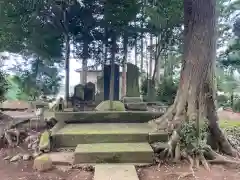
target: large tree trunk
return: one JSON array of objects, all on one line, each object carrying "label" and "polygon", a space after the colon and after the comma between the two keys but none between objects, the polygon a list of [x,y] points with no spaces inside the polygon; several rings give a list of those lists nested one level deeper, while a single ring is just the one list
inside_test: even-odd
[{"label": "large tree trunk", "polygon": [[231,146],[218,125],[218,117],[216,112],[215,99],[215,92],[214,77],[216,49],[216,16],[215,12],[216,0],[184,0],[184,52],[179,87],[174,103],[162,117],[156,121],[159,126],[164,126],[175,130],[180,128],[181,123],[187,119],[190,120],[207,120],[209,126],[211,137],[218,146],[219,150],[229,155],[236,156],[236,151]]}]

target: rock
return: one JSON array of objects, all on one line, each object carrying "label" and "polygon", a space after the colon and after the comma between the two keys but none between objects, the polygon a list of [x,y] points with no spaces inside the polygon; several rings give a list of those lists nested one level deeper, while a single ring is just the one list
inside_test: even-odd
[{"label": "rock", "polygon": [[10,162],[14,162],[18,161],[22,159],[22,156],[19,154],[14,156],[10,159]]},{"label": "rock", "polygon": [[10,156],[7,156],[3,159],[5,160],[9,160],[13,157]]},{"label": "rock", "polygon": [[131,103],[142,103],[143,101],[144,100],[140,97],[123,97],[123,100],[122,100],[124,104]]},{"label": "rock", "polygon": [[127,110],[130,110],[137,111],[135,110],[140,111],[147,111],[147,104],[144,102],[140,102],[138,103],[126,103],[125,106]]},{"label": "rock", "polygon": [[[104,101],[99,104],[95,109],[98,111],[109,111],[110,101],[108,100],[109,101]],[[116,111],[125,111],[125,107],[123,103],[119,101],[113,101],[113,110]]]},{"label": "rock", "polygon": [[32,151],[33,150],[36,150],[38,146],[38,144],[37,143],[33,143],[31,146]]},{"label": "rock", "polygon": [[37,140],[38,138],[38,134],[33,134],[35,135],[29,135],[24,141],[27,143],[29,143]]},{"label": "rock", "polygon": [[27,154],[24,154],[22,158],[24,161],[27,161],[31,159],[31,155]]},{"label": "rock", "polygon": [[33,154],[33,158],[35,158],[41,155],[43,153],[39,152],[34,152]]},{"label": "rock", "polygon": [[60,171],[64,172],[68,172],[73,168],[71,166],[67,166],[59,165],[55,167]]},{"label": "rock", "polygon": [[40,156],[36,158],[35,158],[33,166],[33,169],[38,171],[41,172],[47,171],[52,169],[53,168],[53,164],[51,158],[47,155],[44,155]]},{"label": "rock", "polygon": [[41,136],[39,144],[39,147],[40,151],[47,152],[51,151],[50,150],[50,132],[46,131],[42,133]]},{"label": "rock", "polygon": [[29,143],[28,145],[28,149],[32,149],[32,143]]}]

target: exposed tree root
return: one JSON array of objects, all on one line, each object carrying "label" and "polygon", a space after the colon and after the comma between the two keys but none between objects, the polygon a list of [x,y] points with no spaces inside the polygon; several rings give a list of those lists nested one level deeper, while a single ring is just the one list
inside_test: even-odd
[{"label": "exposed tree root", "polygon": [[27,135],[26,131],[22,130],[22,131],[15,128],[13,129],[11,129],[5,130],[2,136],[1,141],[6,142],[9,147],[14,147],[18,146],[21,141],[27,137]]},{"label": "exposed tree root", "polygon": [[178,177],[181,178],[186,176],[193,175],[194,177],[194,173],[192,173],[193,169],[194,168],[199,169],[200,165],[200,164],[208,171],[210,171],[210,167],[209,164],[229,164],[240,165],[240,161],[236,160],[233,160],[220,154],[215,151],[208,145],[207,145],[201,150],[196,154],[194,154],[190,153],[185,150],[181,150],[180,147],[180,138],[181,138],[177,131],[173,131],[173,133],[170,138],[168,142],[168,147],[163,150],[159,155],[160,159],[166,161],[170,159],[176,162],[182,159],[184,159],[188,160],[190,167],[188,168],[192,171],[189,173],[182,174]]},{"label": "exposed tree root", "polygon": [[179,177],[177,179],[179,180],[186,177],[193,176],[196,180],[196,177],[194,171],[190,172],[180,172],[168,173],[167,176],[172,175],[176,175]]},{"label": "exposed tree root", "polygon": [[210,168],[208,163],[202,153],[200,156],[200,161],[204,167],[207,171],[210,171]]}]

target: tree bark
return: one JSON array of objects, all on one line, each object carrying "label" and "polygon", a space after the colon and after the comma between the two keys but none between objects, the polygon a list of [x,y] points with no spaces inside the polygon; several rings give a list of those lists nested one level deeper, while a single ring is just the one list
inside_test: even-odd
[{"label": "tree bark", "polygon": [[231,146],[218,125],[218,118],[215,103],[215,88],[214,77],[216,49],[216,15],[215,11],[216,5],[216,0],[184,0],[184,52],[179,87],[174,103],[162,117],[162,118],[156,121],[159,124],[167,126],[170,125],[174,129],[178,129],[183,121],[187,120],[195,120],[196,118],[200,120],[207,120],[209,127],[211,136],[218,145],[219,149],[223,152],[229,155],[236,156],[236,152]]}]

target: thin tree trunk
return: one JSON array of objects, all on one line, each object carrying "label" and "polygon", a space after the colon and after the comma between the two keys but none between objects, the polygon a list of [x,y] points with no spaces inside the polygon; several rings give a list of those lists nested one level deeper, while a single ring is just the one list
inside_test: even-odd
[{"label": "thin tree trunk", "polygon": [[152,69],[153,55],[153,36],[154,35],[150,34],[150,54],[149,69],[149,74],[150,78],[148,79],[151,79],[152,75],[152,70],[154,69]]},{"label": "thin tree trunk", "polygon": [[70,84],[69,82],[70,64],[69,60],[70,56],[70,39],[67,22],[67,10],[68,9],[64,8],[64,4],[63,3],[61,8],[63,15],[63,24],[64,34],[66,50],[65,51],[65,95],[66,107],[68,107],[69,93],[69,84]]},{"label": "thin tree trunk", "polygon": [[155,44],[156,42],[155,46],[155,50],[153,54],[154,59],[153,57],[154,61],[154,65],[152,78],[152,82],[154,82],[156,80],[156,76],[157,68],[158,61],[156,57],[158,57],[156,55],[158,54],[157,43],[157,37],[155,37]]},{"label": "thin tree trunk", "polygon": [[[69,97],[69,80],[70,76],[68,75],[70,74],[69,70],[70,72],[69,67],[70,65],[69,64],[70,48],[70,39],[68,34],[65,34],[65,41],[66,45],[64,46],[66,46],[65,55],[65,100],[68,101]],[[67,102],[66,105],[68,104]]]},{"label": "thin tree trunk", "polygon": [[124,40],[123,44],[124,42],[123,47],[124,45],[123,49],[124,48],[123,65],[122,63],[123,66],[122,73],[122,97],[125,97],[126,95],[126,74],[127,58],[127,53],[128,41],[128,37],[125,33],[124,36]]},{"label": "thin tree trunk", "polygon": [[[137,36],[139,35],[136,35],[135,40],[135,65],[137,65],[137,57],[138,59],[137,55],[138,57],[137,53],[138,41]],[[137,27],[136,20],[135,22],[135,27]]]},{"label": "thin tree trunk", "polygon": [[103,71],[104,67],[105,61],[104,62],[105,58],[105,46],[103,42],[102,42],[101,46],[102,52],[101,67]]},{"label": "thin tree trunk", "polygon": [[148,83],[148,92],[147,90],[148,94],[148,98],[151,99],[152,93],[151,95],[152,81],[152,66],[153,52],[153,48],[152,50],[153,46],[153,36],[154,35],[150,34],[150,45],[149,52],[150,50],[149,64]]},{"label": "thin tree trunk", "polygon": [[142,85],[143,68],[143,65],[144,61],[143,63],[144,49],[144,38],[143,29],[144,17],[143,19],[144,15],[144,4],[145,6],[144,0],[142,0],[141,15],[142,16],[141,21],[141,40],[140,49],[141,53],[140,51],[141,55],[140,53],[141,57],[140,56],[141,60],[140,65],[140,70],[139,85],[139,89],[141,89]]},{"label": "thin tree trunk", "polygon": [[146,50],[145,54],[146,58],[146,63],[145,61],[146,65],[146,68],[147,72],[146,70],[147,75],[147,79],[149,79],[149,62],[148,57],[149,59],[148,48],[148,41],[146,40],[145,42],[146,46]]},{"label": "thin tree trunk", "polygon": [[236,156],[236,152],[231,146],[218,125],[218,118],[215,103],[215,92],[214,74],[216,57],[216,17],[215,12],[216,4],[216,0],[207,0],[209,1],[201,0],[196,1],[194,0],[184,0],[184,52],[179,87],[174,103],[162,117],[161,119],[157,120],[157,123],[163,125],[171,124],[171,128],[177,129],[180,128],[181,123],[187,119],[192,120],[207,120],[212,138],[216,143],[221,151],[229,155]]},{"label": "thin tree trunk", "polygon": [[115,61],[116,45],[116,36],[114,33],[112,37],[112,43],[111,41],[112,46],[111,53],[111,64],[110,62],[111,70],[110,85],[110,92],[109,94],[110,98],[109,96],[110,100],[110,105],[109,109],[112,110],[113,110],[113,106],[114,94],[114,83],[115,77],[114,79],[115,73]]},{"label": "thin tree trunk", "polygon": [[83,51],[82,67],[82,73],[81,80],[81,84],[85,85],[87,82],[87,72],[88,68],[87,66],[88,50],[88,45],[89,47],[88,42],[87,40],[84,40]]},{"label": "thin tree trunk", "polygon": [[175,60],[175,57],[170,53],[168,57],[169,57],[168,60],[169,64],[168,62],[168,76],[171,80],[172,82],[173,80],[173,64]]},{"label": "thin tree trunk", "polygon": [[156,79],[155,77],[156,81],[156,84],[159,84],[160,82],[160,71],[161,65],[160,67],[161,63],[160,64],[161,59],[160,61],[161,58],[160,53],[162,52],[159,52],[161,48],[158,48],[159,45],[160,47],[160,43],[161,37],[160,34],[157,38],[156,45],[156,50],[158,57],[157,55],[155,61],[157,61],[156,68]]},{"label": "thin tree trunk", "polygon": [[107,34],[107,30],[105,27],[105,39],[104,52],[104,64],[108,63],[107,62],[108,52],[108,43]]}]

